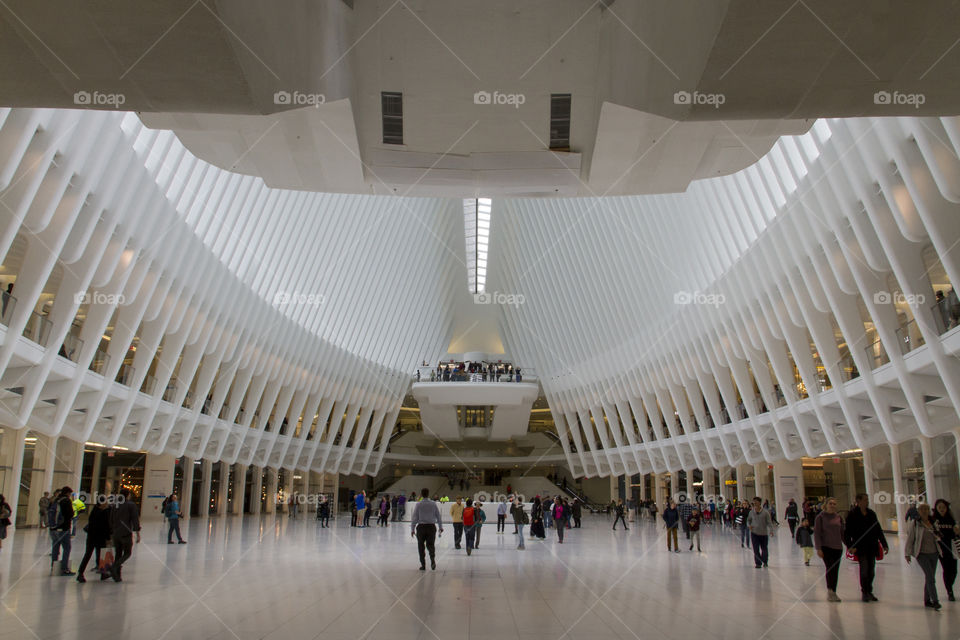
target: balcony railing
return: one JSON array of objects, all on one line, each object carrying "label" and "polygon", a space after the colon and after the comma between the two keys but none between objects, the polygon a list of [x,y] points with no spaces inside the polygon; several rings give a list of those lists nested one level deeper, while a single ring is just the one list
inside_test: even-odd
[{"label": "balcony railing", "polygon": [[46,347],[52,327],[52,323],[48,317],[33,310],[30,315],[24,328],[22,335],[26,338],[41,346]]},{"label": "balcony railing", "polygon": [[95,353],[93,358],[89,366],[90,371],[103,375],[108,367],[109,361],[109,356],[103,349],[98,349]]}]

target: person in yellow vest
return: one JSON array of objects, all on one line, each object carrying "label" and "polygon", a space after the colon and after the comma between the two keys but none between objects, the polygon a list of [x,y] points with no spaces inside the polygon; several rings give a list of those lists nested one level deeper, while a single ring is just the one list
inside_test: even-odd
[{"label": "person in yellow vest", "polygon": [[455,549],[460,549],[463,532],[463,515],[464,507],[462,497],[458,496],[455,502],[450,506],[450,512],[452,519],[454,531],[454,535]]},{"label": "person in yellow vest", "polygon": [[72,500],[73,514],[72,531],[71,535],[76,536],[76,525],[79,518],[79,514],[86,510],[86,505],[77,494],[73,494],[75,498]]}]

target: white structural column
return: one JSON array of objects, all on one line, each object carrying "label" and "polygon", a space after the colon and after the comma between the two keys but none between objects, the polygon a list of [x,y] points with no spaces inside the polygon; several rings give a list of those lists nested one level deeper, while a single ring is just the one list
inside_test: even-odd
[{"label": "white structural column", "polygon": [[745,480],[744,465],[736,465],[736,479],[737,483],[736,488],[736,496],[739,501],[745,501],[749,499],[748,492],[746,486]]},{"label": "white structural column", "polygon": [[77,492],[81,484],[84,454],[84,444],[67,439],[63,439],[70,445],[66,448],[70,456],[70,477],[71,487]]},{"label": "white structural column", "polygon": [[276,509],[278,485],[278,480],[279,470],[275,468],[270,468],[266,469],[267,479],[266,503],[265,504],[264,513],[273,514],[277,512]]},{"label": "white structural column", "polygon": [[865,489],[871,503],[875,503],[877,494],[876,487],[875,473],[873,469],[872,452],[868,449],[864,449],[862,452],[863,463],[864,467]]},{"label": "white structural column", "polygon": [[259,515],[261,512],[261,500],[262,492],[263,468],[252,464],[251,468],[251,487],[250,510],[250,515]]},{"label": "white structural column", "polygon": [[899,535],[903,537],[906,536],[906,530],[904,526],[904,517],[907,507],[904,503],[905,495],[902,478],[902,467],[900,457],[899,444],[890,444],[891,458],[891,464],[894,488],[894,502],[896,509],[897,526]]},{"label": "white structural column", "polygon": [[311,471],[307,470],[302,472],[303,477],[302,492],[303,496],[301,505],[300,506],[300,511],[305,514],[309,513],[312,501],[310,497],[311,485]]},{"label": "white structural column", "polygon": [[802,504],[805,493],[802,464],[802,460],[782,461],[774,462],[774,499],[777,510],[777,517],[781,518],[790,499],[794,499],[798,505]]},{"label": "white structural column", "polygon": [[209,517],[210,513],[210,497],[212,481],[212,471],[213,464],[211,460],[204,458],[201,464],[201,473],[202,475],[199,502],[199,517],[205,519]]},{"label": "white structural column", "polygon": [[685,486],[682,488],[678,486],[675,490],[675,494],[680,492],[681,490],[685,492],[688,500],[693,501],[696,494],[696,488],[694,485],[694,469],[688,468],[684,470],[686,479]]},{"label": "white structural column", "polygon": [[937,459],[934,455],[930,439],[922,435],[918,437],[920,443],[924,473],[926,500],[928,504],[933,505],[938,498],[946,496],[938,496],[938,488],[935,478],[935,471],[934,467],[937,463]]},{"label": "white structural column", "polygon": [[231,465],[225,461],[221,461],[220,465],[216,511],[217,515],[222,517],[228,514],[228,503],[230,475],[230,471]]},{"label": "white structural column", "polygon": [[16,517],[20,493],[20,487],[27,429],[14,430],[10,428],[4,428],[4,448],[9,447],[11,454],[10,474],[4,483],[4,494],[10,507],[12,526],[16,528]]},{"label": "white structural column", "polygon": [[94,452],[91,483],[89,490],[90,495],[93,496],[101,492],[100,480],[100,476],[102,472],[102,466],[103,456],[102,451],[98,450]]},{"label": "white structural column", "polygon": [[715,482],[715,472],[714,468],[708,467],[701,470],[702,478],[702,486],[703,494],[708,497],[708,501],[712,498],[716,503],[716,496],[718,492]]},{"label": "white structural column", "polygon": [[233,476],[233,504],[231,510],[232,514],[242,516],[244,513],[244,508],[246,485],[246,479],[247,465],[238,464],[234,465]]},{"label": "white structural column", "polygon": [[185,518],[189,517],[192,503],[195,468],[194,459],[185,456],[182,460],[183,469],[182,470],[182,485],[180,495],[180,506]]},{"label": "white structural column", "polygon": [[[45,491],[50,492],[53,487],[57,458],[57,447],[59,438],[54,437],[38,436],[34,450],[34,460],[42,460],[43,468],[42,473],[34,473],[31,482],[29,497],[29,507],[27,513],[27,526],[38,524],[39,516],[39,501]],[[78,492],[80,487],[74,487]]]},{"label": "white structural column", "polygon": [[665,499],[664,492],[664,486],[662,474],[656,473],[658,474],[654,474],[655,497],[654,499],[658,506],[658,510],[662,512]]},{"label": "white structural column", "polygon": [[853,460],[847,457],[844,461],[844,468],[847,481],[847,485],[846,505],[854,505],[857,492],[856,488],[855,467]]}]

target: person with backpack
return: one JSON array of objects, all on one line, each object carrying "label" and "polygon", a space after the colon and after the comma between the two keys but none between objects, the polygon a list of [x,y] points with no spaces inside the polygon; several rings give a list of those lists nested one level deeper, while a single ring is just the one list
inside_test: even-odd
[{"label": "person with backpack", "polygon": [[465,536],[466,550],[467,555],[470,556],[475,545],[476,529],[477,525],[476,510],[474,507],[472,498],[467,498],[465,507],[462,513],[462,524]]},{"label": "person with backpack", "polygon": [[71,487],[65,487],[59,491],[57,499],[53,501],[48,511],[48,525],[53,540],[51,558],[51,575],[55,574],[55,568],[58,558],[60,562],[60,575],[65,576],[76,575],[70,570],[69,559],[71,548],[71,530],[74,512],[71,499],[72,491]]},{"label": "person with backpack", "polygon": [[791,531],[791,537],[794,537],[797,525],[799,521],[799,514],[798,507],[794,499],[790,497],[788,505],[785,511],[785,518]]},{"label": "person with backpack", "polygon": [[182,516],[177,494],[172,494],[169,498],[165,510],[164,515],[167,519],[169,523],[167,544],[173,544],[172,539],[173,534],[176,533],[178,544],[186,544],[182,537],[180,529],[179,521]]},{"label": "person with backpack", "polygon": [[[111,538],[110,519],[110,511],[106,501],[98,501],[94,508],[90,510],[87,524],[84,528],[87,534],[85,551],[78,570],[76,580],[81,583],[86,583],[84,574],[91,558],[95,554],[96,567],[100,566],[101,549],[108,547]],[[106,580],[110,575],[104,572],[101,576],[101,580]]]},{"label": "person with backpack", "polygon": [[479,544],[482,527],[486,520],[486,516],[482,502],[478,501],[475,505],[476,535],[474,547],[475,549],[479,549]]},{"label": "person with backpack", "polygon": [[855,496],[856,506],[848,512],[848,516],[844,528],[844,541],[849,553],[854,554],[859,566],[859,574],[862,598],[862,602],[874,602],[878,600],[873,592],[873,584],[875,577],[875,568],[878,557],[889,552],[889,547],[876,514],[868,505],[869,501],[867,494],[862,493]]}]

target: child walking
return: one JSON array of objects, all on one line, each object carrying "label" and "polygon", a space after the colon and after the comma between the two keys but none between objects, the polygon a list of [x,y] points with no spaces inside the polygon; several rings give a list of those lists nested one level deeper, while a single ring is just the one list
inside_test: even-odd
[{"label": "child walking", "polygon": [[690,536],[690,551],[692,551],[694,546],[694,540],[696,543],[698,553],[701,551],[700,540],[700,534],[701,514],[698,508],[694,508],[692,514],[687,523]]},{"label": "child walking", "polygon": [[803,551],[804,565],[809,566],[810,561],[813,556],[815,551],[814,544],[814,531],[807,518],[803,518],[800,527],[797,529],[795,538],[797,543]]}]

